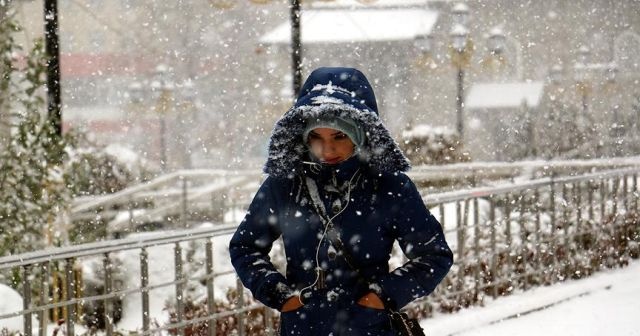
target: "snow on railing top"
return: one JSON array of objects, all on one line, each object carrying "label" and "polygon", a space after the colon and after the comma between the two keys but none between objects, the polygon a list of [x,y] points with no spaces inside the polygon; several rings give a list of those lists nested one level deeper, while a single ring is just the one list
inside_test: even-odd
[{"label": "snow on railing top", "polygon": [[153,246],[175,243],[191,240],[201,239],[230,234],[235,231],[237,224],[228,224],[226,225],[217,225],[214,227],[201,228],[185,230],[178,230],[173,233],[162,232],[157,234],[151,234],[144,237],[127,238],[103,241],[62,247],[57,247],[10,256],[0,257],[0,270],[20,266],[29,265],[71,258],[83,257]]},{"label": "snow on railing top", "polygon": [[[181,230],[171,234],[165,233],[143,237],[119,239],[64,247],[60,247],[0,258],[0,269],[4,269],[50,261],[94,255],[144,247],[212,237],[232,233],[238,225],[234,223],[226,225],[217,225],[213,228]],[[640,173],[640,167],[633,167],[592,173],[576,176],[571,176],[556,178],[544,178],[535,180],[489,187],[484,187],[430,195],[423,198],[426,203],[430,205],[512,192],[543,187],[552,183],[567,183],[581,181],[588,181]]]}]

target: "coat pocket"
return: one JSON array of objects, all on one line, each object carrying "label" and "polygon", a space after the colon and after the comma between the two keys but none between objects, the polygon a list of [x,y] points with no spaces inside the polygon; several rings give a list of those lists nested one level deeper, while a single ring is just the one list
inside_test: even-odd
[{"label": "coat pocket", "polygon": [[378,335],[382,336],[391,335],[391,327],[389,318],[386,310],[370,308],[356,304],[350,308],[350,326],[353,328],[354,334],[361,335]]}]

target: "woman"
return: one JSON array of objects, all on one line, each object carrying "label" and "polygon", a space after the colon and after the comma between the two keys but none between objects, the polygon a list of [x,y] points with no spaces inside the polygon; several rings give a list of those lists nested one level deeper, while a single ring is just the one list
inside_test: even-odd
[{"label": "woman", "polygon": [[[319,68],[310,75],[303,87],[296,103],[276,124],[269,145],[269,157],[264,167],[268,176],[258,191],[229,245],[232,263],[243,283],[258,301],[281,312],[281,335],[394,335],[389,320],[387,310],[398,310],[417,298],[428,295],[445,276],[452,264],[452,254],[446,242],[440,225],[426,208],[414,184],[403,172],[409,169],[409,163],[379,119],[375,97],[371,85],[359,70],[348,68]],[[274,241],[282,235],[287,263],[285,276],[276,270],[268,255]],[[393,243],[397,240],[409,262],[390,272],[388,264]]]}]

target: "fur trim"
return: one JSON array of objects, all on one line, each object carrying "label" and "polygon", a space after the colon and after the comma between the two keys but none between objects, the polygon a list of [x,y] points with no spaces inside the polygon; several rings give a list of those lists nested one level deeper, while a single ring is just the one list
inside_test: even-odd
[{"label": "fur trim", "polygon": [[369,167],[380,172],[403,172],[410,169],[410,164],[377,115],[374,111],[359,109],[335,97],[319,96],[314,99],[314,105],[303,105],[291,108],[276,124],[270,139],[268,158],[263,171],[273,177],[288,178],[294,178],[301,170],[302,161],[307,159],[307,149],[302,139],[306,119],[330,116],[350,118],[361,124],[366,135],[366,140],[362,148],[358,148],[358,155],[362,161],[368,163]]}]

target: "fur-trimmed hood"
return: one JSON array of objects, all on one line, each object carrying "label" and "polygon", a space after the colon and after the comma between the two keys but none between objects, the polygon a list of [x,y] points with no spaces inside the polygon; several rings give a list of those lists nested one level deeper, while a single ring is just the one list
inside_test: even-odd
[{"label": "fur-trimmed hood", "polygon": [[277,122],[270,138],[268,158],[263,171],[273,177],[292,178],[302,170],[303,161],[309,160],[307,147],[303,142],[302,135],[305,128],[307,119],[331,116],[353,119],[361,125],[366,135],[365,145],[357,149],[357,156],[372,169],[381,172],[396,172],[407,171],[410,167],[409,162],[389,133],[378,116],[377,104],[373,90],[368,80],[359,70],[351,68],[319,68],[312,72],[301,89],[299,96],[294,106],[283,115]]}]

